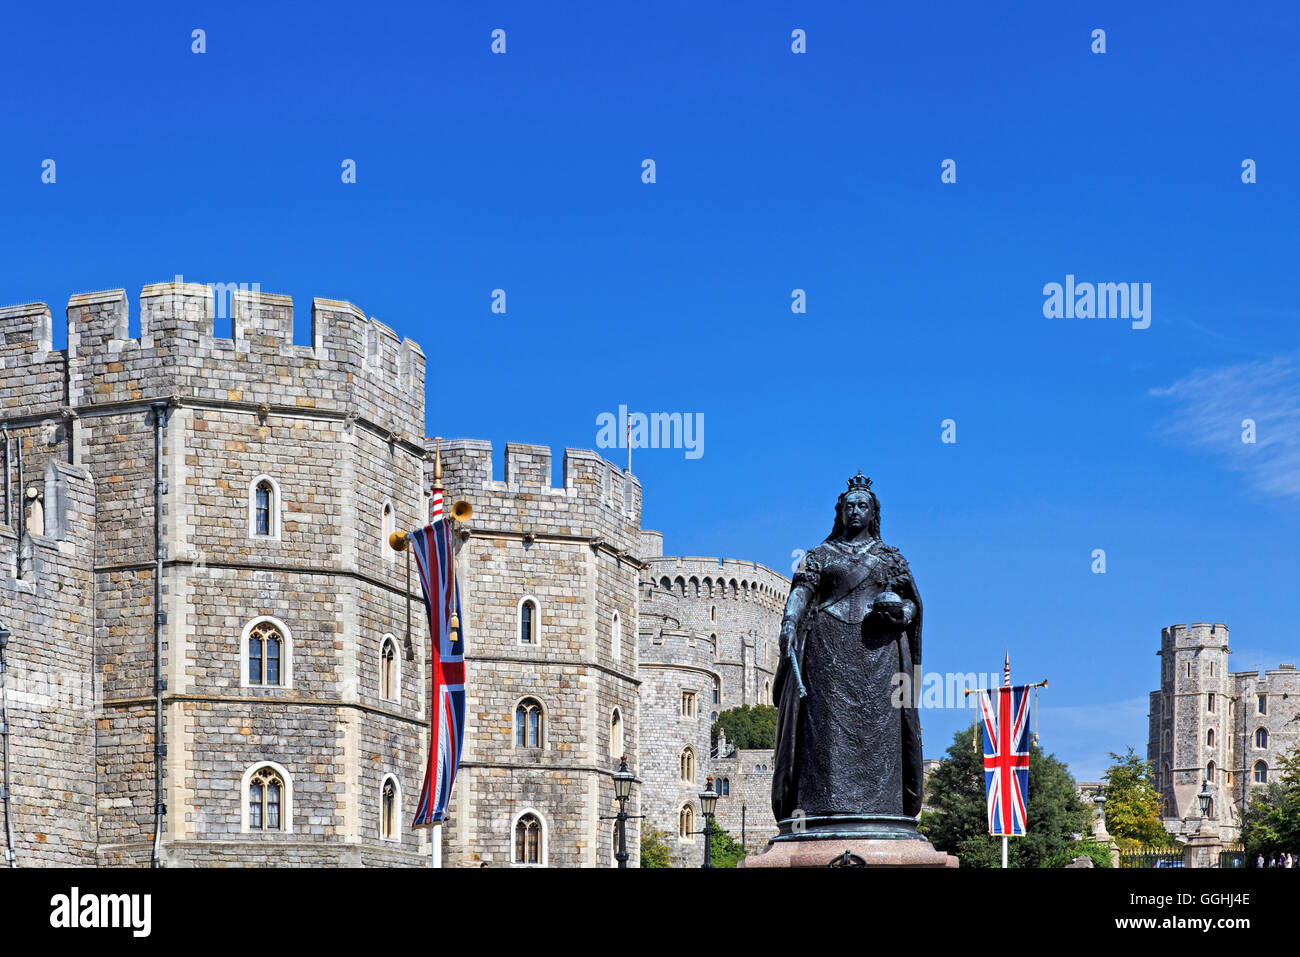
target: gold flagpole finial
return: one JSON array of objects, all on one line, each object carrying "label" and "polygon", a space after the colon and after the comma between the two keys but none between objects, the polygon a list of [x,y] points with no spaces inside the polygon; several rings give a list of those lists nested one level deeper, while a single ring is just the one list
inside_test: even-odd
[{"label": "gold flagpole finial", "polygon": [[441,491],[443,487],[442,484],[442,470],[440,454],[440,437],[435,437],[434,479],[432,489]]}]

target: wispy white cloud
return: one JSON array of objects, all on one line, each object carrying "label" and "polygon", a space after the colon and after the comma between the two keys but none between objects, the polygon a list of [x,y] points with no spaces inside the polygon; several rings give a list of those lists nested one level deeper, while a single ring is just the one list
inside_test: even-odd
[{"label": "wispy white cloud", "polygon": [[[1300,356],[1286,356],[1264,361],[1246,362],[1215,369],[1197,371],[1167,387],[1151,389],[1152,396],[1171,399],[1177,405],[1165,432],[1172,440],[1213,453],[1227,468],[1243,473],[1255,488],[1268,495],[1287,498],[1300,497]],[[1255,424],[1255,443],[1243,442],[1243,420],[1252,419]]]}]

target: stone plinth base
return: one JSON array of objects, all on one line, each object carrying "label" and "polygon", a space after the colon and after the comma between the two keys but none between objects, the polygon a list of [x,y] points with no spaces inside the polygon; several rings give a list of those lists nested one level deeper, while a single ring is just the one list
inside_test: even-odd
[{"label": "stone plinth base", "polygon": [[773,841],[761,854],[745,857],[738,866],[744,868],[778,868],[827,867],[837,859],[843,861],[846,850],[852,856],[841,866],[861,866],[879,868],[956,868],[959,860],[954,856],[938,851],[926,840],[906,839],[845,839],[826,838],[794,841]]}]

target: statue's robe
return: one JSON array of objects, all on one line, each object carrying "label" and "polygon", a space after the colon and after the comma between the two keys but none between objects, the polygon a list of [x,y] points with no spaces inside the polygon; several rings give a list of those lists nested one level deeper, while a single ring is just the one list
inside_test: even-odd
[{"label": "statue's robe", "polygon": [[[804,817],[851,815],[916,816],[920,811],[922,791],[921,727],[913,693],[921,659],[921,600],[908,566],[899,551],[876,540],[864,553],[853,554],[828,541],[810,551],[794,578],[794,586],[807,586],[812,594],[797,628],[792,648],[783,647],[774,685],[774,698],[779,708],[772,799],[777,822],[787,821],[798,811]],[[916,605],[911,623],[895,628],[868,616],[872,601],[887,589]],[[801,700],[790,659],[793,653],[808,693]],[[900,692],[900,674],[907,676]]]}]

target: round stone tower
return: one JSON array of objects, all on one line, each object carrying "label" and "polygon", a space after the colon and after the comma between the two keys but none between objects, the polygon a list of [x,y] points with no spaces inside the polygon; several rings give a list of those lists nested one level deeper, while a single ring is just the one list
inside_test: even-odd
[{"label": "round stone tower", "polygon": [[699,866],[703,856],[702,838],[684,832],[702,829],[698,796],[710,774],[718,780],[717,824],[739,839],[742,833],[761,842],[776,831],[770,813],[771,751],[746,751],[743,763],[727,745],[712,746],[710,728],[721,712],[742,705],[770,705],[779,649],[779,626],[791,582],[783,576],[754,562],[712,558],[661,556],[659,542],[643,535],[644,568],[641,575],[642,765],[645,778],[646,810],[654,827],[667,832],[675,866]]}]

